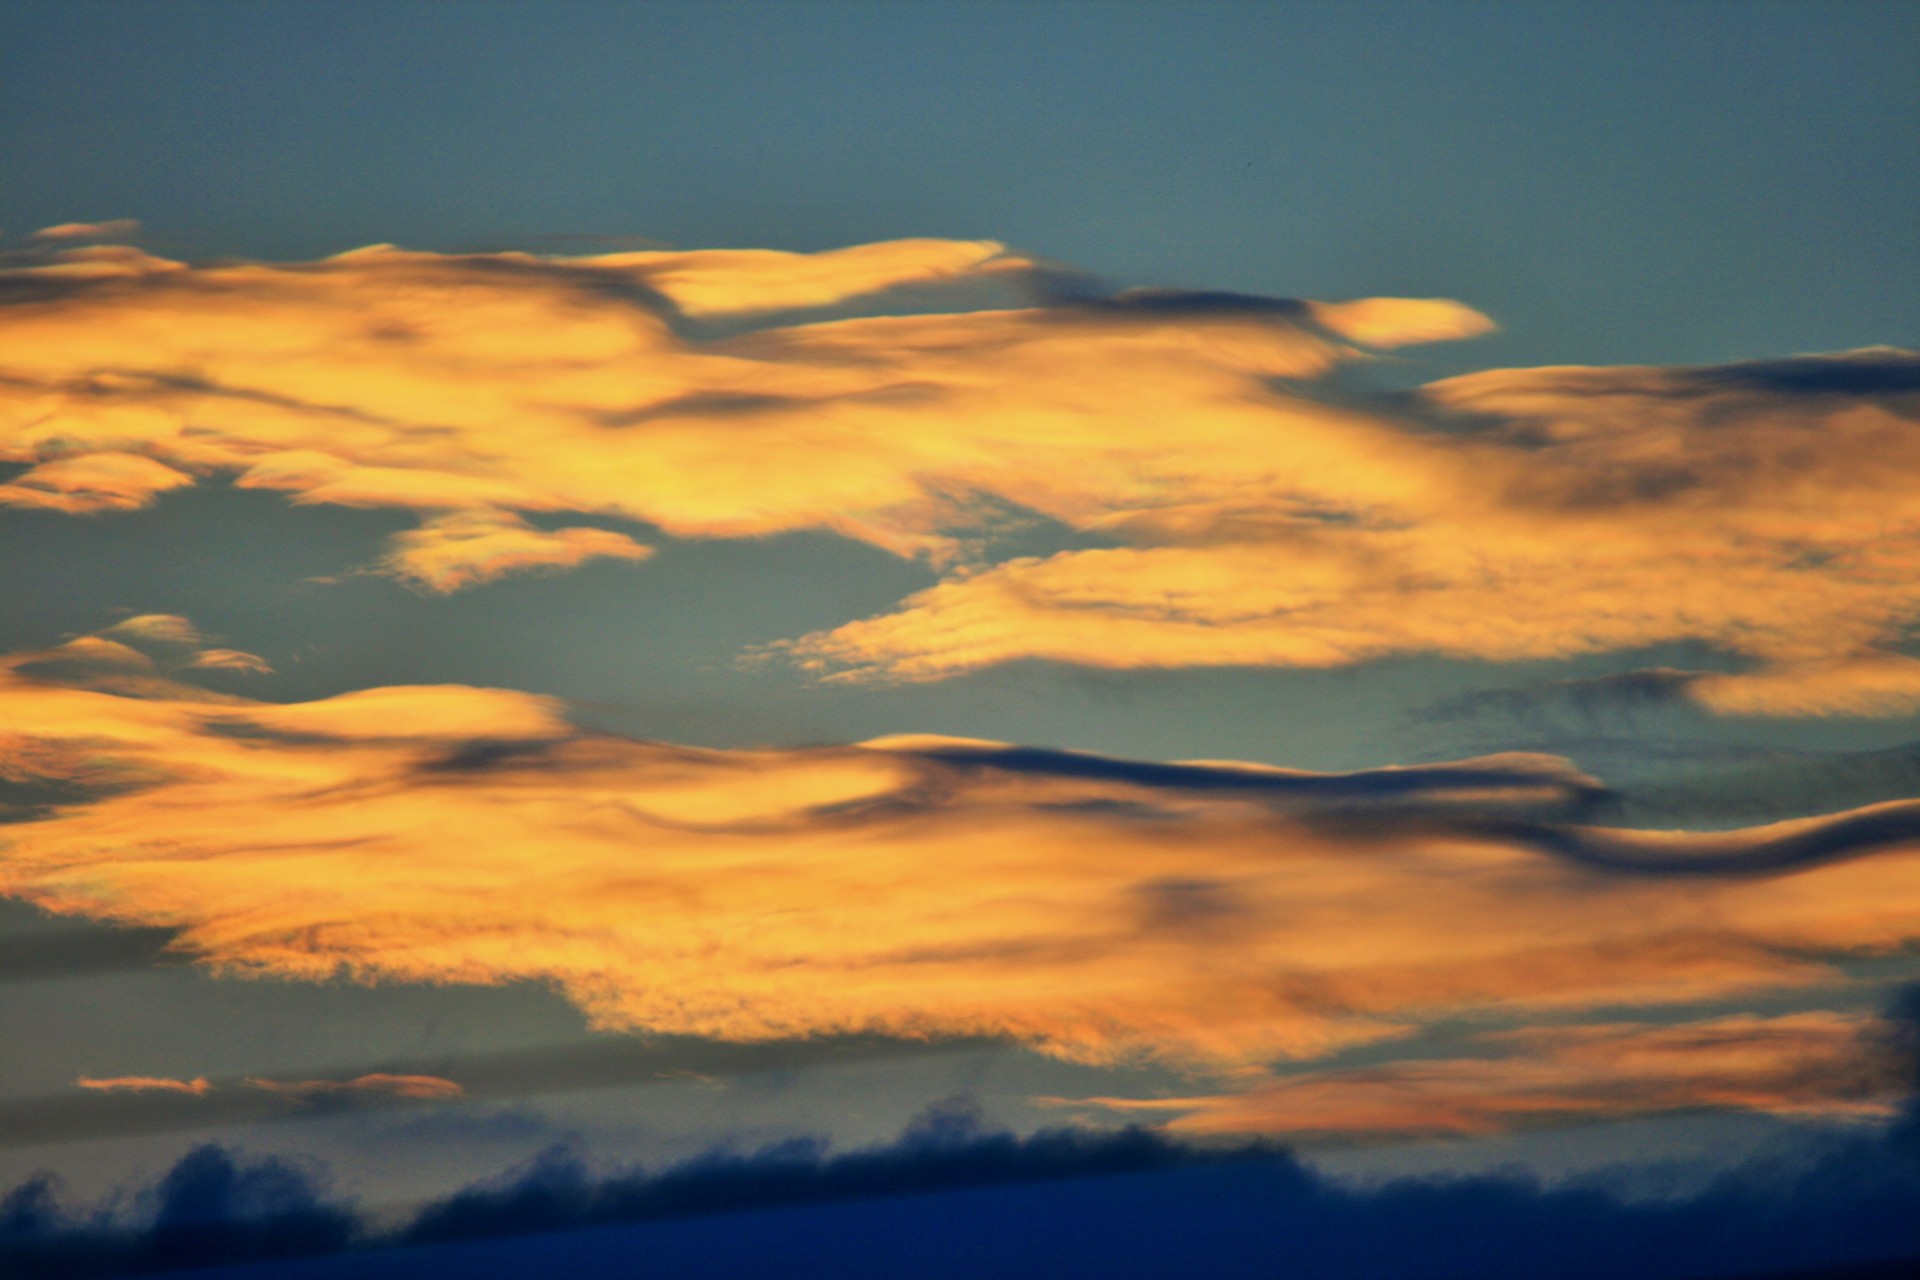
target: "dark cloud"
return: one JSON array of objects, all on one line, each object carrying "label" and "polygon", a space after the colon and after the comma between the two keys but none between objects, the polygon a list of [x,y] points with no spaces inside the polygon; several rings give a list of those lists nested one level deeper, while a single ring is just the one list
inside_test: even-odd
[{"label": "dark cloud", "polygon": [[28,1181],[0,1201],[0,1273],[19,1278],[106,1276],[329,1254],[344,1249],[363,1228],[354,1208],[330,1197],[324,1174],[304,1165],[272,1157],[243,1159],[214,1144],[189,1150],[160,1180],[134,1197],[138,1226],[119,1225],[105,1209],[76,1215],[60,1205],[56,1183],[44,1175]]},{"label": "dark cloud", "polygon": [[1109,1174],[1149,1172],[1251,1157],[1286,1158],[1276,1149],[1256,1145],[1210,1150],[1185,1147],[1138,1128],[1117,1131],[1045,1130],[1026,1138],[984,1129],[977,1109],[962,1098],[935,1105],[913,1121],[893,1146],[830,1156],[818,1141],[799,1139],[746,1155],[716,1151],[654,1175],[639,1171],[603,1179],[563,1148],[550,1151],[509,1176],[462,1191],[422,1211],[398,1238],[405,1243],[435,1242],[604,1223],[635,1222],[983,1187],[996,1187]]},{"label": "dark cloud", "polygon": [[1572,716],[1588,724],[1604,722],[1610,717],[1688,704],[1688,690],[1704,673],[1661,666],[1580,679],[1548,681],[1521,687],[1481,690],[1440,700],[1422,711],[1421,718],[1430,722],[1449,723],[1494,717],[1537,722],[1559,716]]},{"label": "dark cloud", "polygon": [[[1774,1158],[1738,1166],[1696,1191],[1665,1198],[1622,1199],[1617,1175],[1548,1187],[1516,1174],[1397,1180],[1362,1188],[1330,1181],[1273,1146],[1191,1147],[1149,1130],[1045,1130],[1023,1138],[985,1128],[964,1099],[931,1107],[892,1144],[834,1155],[807,1139],[747,1152],[716,1151],[664,1170],[600,1173],[564,1147],[428,1205],[389,1229],[326,1193],[319,1177],[280,1161],[248,1161],[216,1147],[199,1147],[142,1196],[131,1226],[70,1213],[45,1178],[22,1185],[0,1204],[0,1257],[20,1278],[110,1276],[183,1263],[274,1259],[222,1273],[231,1280],[419,1276],[789,1276],[969,1278],[985,1275],[1177,1276],[1493,1280],[1812,1276],[1854,1280],[1907,1274],[1920,1253],[1920,1108],[1889,1128],[1845,1139],[1797,1161]],[[1890,1045],[1911,1055],[1914,1045],[1896,1032]],[[1894,1012],[1912,1017],[1917,1002],[1909,995]]]},{"label": "dark cloud", "polygon": [[1325,830],[1356,834],[1371,831],[1387,836],[1442,833],[1521,846],[1600,871],[1648,875],[1734,876],[1778,874],[1866,856],[1920,840],[1920,801],[1907,800],[1875,805],[1849,812],[1728,832],[1666,832],[1557,824],[1489,815],[1462,816],[1381,812],[1317,815],[1312,821]]},{"label": "dark cloud", "polygon": [[964,769],[969,767],[1048,777],[1113,782],[1137,787],[1194,792],[1234,792],[1320,802],[1337,807],[1345,803],[1426,802],[1443,805],[1452,797],[1465,797],[1483,805],[1502,792],[1520,793],[1528,803],[1539,804],[1544,791],[1552,808],[1576,811],[1606,797],[1607,788],[1549,756],[1511,755],[1432,765],[1385,768],[1343,773],[1318,773],[1226,763],[1196,762],[1164,763],[1106,756],[1093,753],[1011,745],[957,742],[902,749],[902,753]]}]

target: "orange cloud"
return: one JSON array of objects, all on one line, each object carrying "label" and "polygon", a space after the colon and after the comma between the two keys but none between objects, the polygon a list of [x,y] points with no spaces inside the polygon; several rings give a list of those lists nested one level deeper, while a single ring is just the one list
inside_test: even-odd
[{"label": "orange cloud", "polygon": [[48,649],[0,656],[0,669],[32,679],[58,682],[138,697],[185,697],[219,702],[224,696],[173,681],[173,675],[198,669],[219,669],[266,673],[272,668],[259,656],[232,649],[203,647],[203,638],[188,620],[174,615],[150,614],[131,617],[96,634],[75,638]]},{"label": "orange cloud", "polygon": [[1760,716],[1831,715],[1866,716],[1904,714],[1920,709],[1920,661],[1897,654],[1867,652],[1838,659],[1785,664],[1742,673],[1701,673],[1686,683],[1686,694],[1702,705],[1721,714]]},{"label": "orange cloud", "polygon": [[194,478],[151,458],[131,453],[102,451],[63,458],[39,464],[0,487],[0,505],[46,508],[74,514],[131,509],[146,505],[155,494],[194,484]]},{"label": "orange cloud", "polygon": [[293,705],[118,695],[0,671],[0,716],[18,740],[0,751],[11,777],[65,787],[67,799],[35,821],[11,823],[0,846],[0,892],[62,914],[180,929],[179,946],[222,972],[301,979],[552,984],[603,1028],[753,1040],[863,1031],[908,1037],[999,1036],[1083,1062],[1149,1057],[1206,1070],[1324,1053],[1466,1013],[1685,1001],[1836,980],[1839,958],[1894,954],[1920,940],[1920,805],[1898,804],[1739,832],[1657,833],[1605,830],[1568,821],[1595,785],[1552,757],[1516,756],[1335,776],[1223,764],[1156,764],[940,739],[885,739],[861,746],[777,751],[708,751],[582,733],[549,698],[456,686],[376,689]]},{"label": "orange cloud", "polygon": [[653,552],[625,535],[593,528],[566,528],[550,532],[537,529],[510,513],[475,509],[430,520],[418,530],[397,535],[386,565],[396,576],[442,593],[529,568],[568,568],[598,556],[641,561]]},{"label": "orange cloud", "polygon": [[141,223],[134,219],[112,219],[99,222],[73,222],[57,224],[43,228],[33,233],[32,239],[45,240],[115,239],[136,235],[141,230]]},{"label": "orange cloud", "polygon": [[81,1076],[75,1082],[80,1088],[104,1092],[170,1092],[201,1096],[211,1092],[213,1087],[203,1076],[189,1081],[163,1077],[131,1076],[100,1078]]},{"label": "orange cloud", "polygon": [[[1696,640],[1747,660],[1745,669],[1675,686],[1701,706],[1724,714],[1878,714],[1920,706],[1920,680],[1897,650],[1920,606],[1916,356],[1886,349],[1721,367],[1499,370],[1442,381],[1404,399],[1352,400],[1304,385],[1359,353],[1336,338],[1379,345],[1470,336],[1491,322],[1445,299],[1306,302],[1149,290],[999,309],[802,323],[703,341],[682,332],[687,315],[764,314],[918,282],[1013,287],[1045,269],[985,242],[905,241],[810,255],[733,251],[440,255],[376,246],[309,264],[184,266],[114,245],[74,249],[6,272],[18,300],[0,308],[0,458],[25,466],[0,500],[81,514],[137,506],[170,489],[214,478],[308,502],[412,509],[423,527],[397,538],[379,567],[432,590],[451,590],[518,570],[648,554],[625,532],[533,526],[527,515],[576,512],[646,522],[678,537],[743,537],[822,528],[942,567],[946,578],[889,613],[805,636],[780,649],[827,675],[931,680],[1025,657],[1127,669],[1205,665],[1340,666],[1414,652],[1490,661],[1535,660]],[[1047,521],[1114,544],[1039,557],[996,558],[1001,533]]]},{"label": "orange cloud", "polygon": [[1168,1129],[1193,1134],[1272,1134],[1295,1138],[1387,1139],[1483,1135],[1516,1129],[1699,1109],[1754,1110],[1781,1115],[1876,1119],[1893,1114],[1907,1084],[1875,1051],[1875,1019],[1811,1011],[1774,1017],[1736,1016],[1683,1024],[1620,1023],[1536,1028],[1480,1036],[1490,1055],[1402,1061],[1378,1067],[1257,1077],[1251,1087],[1233,1094],[1170,1098],[1035,1099],[1042,1105],[1172,1114]]},{"label": "orange cloud", "polygon": [[[974,555],[1010,506],[1086,529],[1227,484],[1250,493],[1390,454],[1393,427],[1265,387],[1262,378],[1311,378],[1356,352],[1320,334],[1306,305],[1259,300],[1223,307],[1182,295],[1125,295],[1105,302],[816,323],[698,342],[675,331],[677,318],[830,303],[900,284],[972,280],[1014,287],[1035,267],[987,242],[903,241],[810,255],[738,251],[648,252],[567,258],[514,254],[446,256],[376,246],[309,264],[185,266],[117,247],[77,250],[7,272],[23,300],[0,309],[0,459],[42,468],[14,481],[10,500],[82,512],[143,503],[166,487],[213,476],[309,502],[416,509],[428,526],[395,546],[387,570],[451,588],[517,564],[573,564],[588,554],[639,555],[639,547],[603,531],[475,537],[470,526],[541,512],[580,512],[646,521],[676,536],[737,537],[819,528],[946,564]],[[1485,322],[1457,304],[1375,299],[1337,307],[1320,318],[1368,317],[1375,342],[1464,333]],[[1276,430],[1298,441],[1291,457],[1272,454]]]},{"label": "orange cloud", "polygon": [[360,1094],[380,1095],[411,1100],[445,1100],[463,1096],[465,1090],[456,1082],[436,1076],[380,1073],[368,1073],[346,1080],[316,1079],[297,1081],[280,1081],[249,1077],[246,1083],[252,1087],[303,1101]]},{"label": "orange cloud", "polygon": [[819,671],[930,680],[1022,657],[1119,668],[1231,665],[1329,667],[1418,652],[1496,661],[1538,659],[1702,640],[1754,660],[1752,672],[1702,677],[1686,689],[1706,709],[1733,714],[1878,714],[1920,706],[1914,663],[1890,652],[1920,609],[1920,504],[1914,500],[1920,362],[1905,353],[1870,351],[1840,357],[1706,370],[1604,369],[1501,371],[1436,383],[1421,398],[1448,429],[1324,413],[1258,439],[1129,510],[1082,522],[1130,545],[1016,559],[952,576],[887,614],[807,636],[786,648]]},{"label": "orange cloud", "polygon": [[1309,302],[1309,312],[1315,321],[1352,340],[1376,347],[1390,348],[1418,343],[1457,340],[1481,336],[1496,328],[1489,318],[1453,300],[1437,299],[1373,298],[1337,303]]},{"label": "orange cloud", "polygon": [[855,297],[900,286],[955,279],[986,268],[1004,269],[1023,260],[1005,257],[1002,245],[991,241],[960,242],[926,239],[885,242],[811,254],[756,250],[708,250],[688,252],[642,252],[608,255],[593,261],[605,267],[625,267],[671,299],[687,316],[708,316],[828,306]]},{"label": "orange cloud", "polygon": [[116,636],[170,646],[195,647],[201,643],[202,636],[190,621],[177,615],[157,614],[142,614],[127,618],[105,629],[101,634],[111,637]]},{"label": "orange cloud", "polygon": [[265,660],[256,655],[236,650],[221,648],[198,650],[187,664],[191,668],[242,671],[257,674],[271,674],[273,669]]}]

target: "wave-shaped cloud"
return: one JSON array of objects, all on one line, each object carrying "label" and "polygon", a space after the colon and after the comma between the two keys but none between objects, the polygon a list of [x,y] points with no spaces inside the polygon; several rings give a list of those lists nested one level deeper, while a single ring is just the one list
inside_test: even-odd
[{"label": "wave-shaped cloud", "polygon": [[185,685],[112,692],[67,671],[20,663],[0,672],[0,762],[23,785],[57,789],[58,799],[0,839],[0,892],[60,913],[180,930],[174,946],[225,972],[307,979],[553,984],[603,1027],[747,1041],[867,1032],[909,1038],[995,1036],[1089,1063],[1146,1056],[1208,1072],[1388,1038],[1459,1013],[1675,1002],[1838,979],[1830,960],[1898,951],[1920,939],[1920,835],[1863,811],[1740,833],[1612,832],[1578,822],[1599,786],[1554,757],[1520,756],[1332,776],[1222,763],[1156,764],[933,737],[781,751],[708,751],[582,732],[550,698],[457,686],[380,688],[286,706],[197,696]]}]

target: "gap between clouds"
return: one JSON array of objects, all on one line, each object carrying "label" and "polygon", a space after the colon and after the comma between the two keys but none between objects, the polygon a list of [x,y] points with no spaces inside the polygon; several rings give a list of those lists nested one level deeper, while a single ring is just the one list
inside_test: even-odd
[{"label": "gap between clouds", "polygon": [[[1340,398],[1314,380],[1371,346],[1471,337],[1490,323],[1456,302],[1396,299],[1324,303],[1160,290],[1060,289],[1058,270],[987,243],[925,240],[806,255],[751,251],[439,255],[378,246],[311,263],[176,263],[116,245],[17,251],[0,272],[0,455],[28,468],[0,489],[0,502],[80,514],[141,506],[171,489],[219,477],[307,502],[414,509],[423,525],[397,538],[382,568],[430,590],[453,590],[522,569],[649,553],[624,532],[530,523],[572,512],[647,522],[676,537],[739,537],[822,529],[931,562],[946,576],[890,613],[795,639],[773,651],[841,678],[936,679],[1023,657],[1125,669],[1206,665],[1341,666],[1411,652],[1507,662],[1703,640],[1743,659],[1748,670],[1693,680],[1684,695],[1720,714],[1876,714],[1920,706],[1920,665],[1897,650],[1919,606],[1920,357],[1890,348],[1708,368],[1504,369],[1446,380],[1404,397]],[[794,323],[794,315],[905,286],[997,287],[1022,306]],[[1008,560],[994,553],[1010,509],[1116,544]],[[767,326],[722,337],[699,328],[714,316]]]}]

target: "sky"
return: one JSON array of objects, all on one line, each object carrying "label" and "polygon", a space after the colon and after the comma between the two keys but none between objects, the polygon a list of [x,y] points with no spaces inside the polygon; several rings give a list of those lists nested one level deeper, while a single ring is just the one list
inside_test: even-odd
[{"label": "sky", "polygon": [[0,3],[0,1164],[0,1259],[30,1275],[235,1266],[226,1276],[558,1266],[553,1273],[812,1274],[1750,1275],[1920,1257],[1906,1209],[1920,1185],[1920,645],[1920,237],[1920,7],[1910,3],[391,3]]}]

